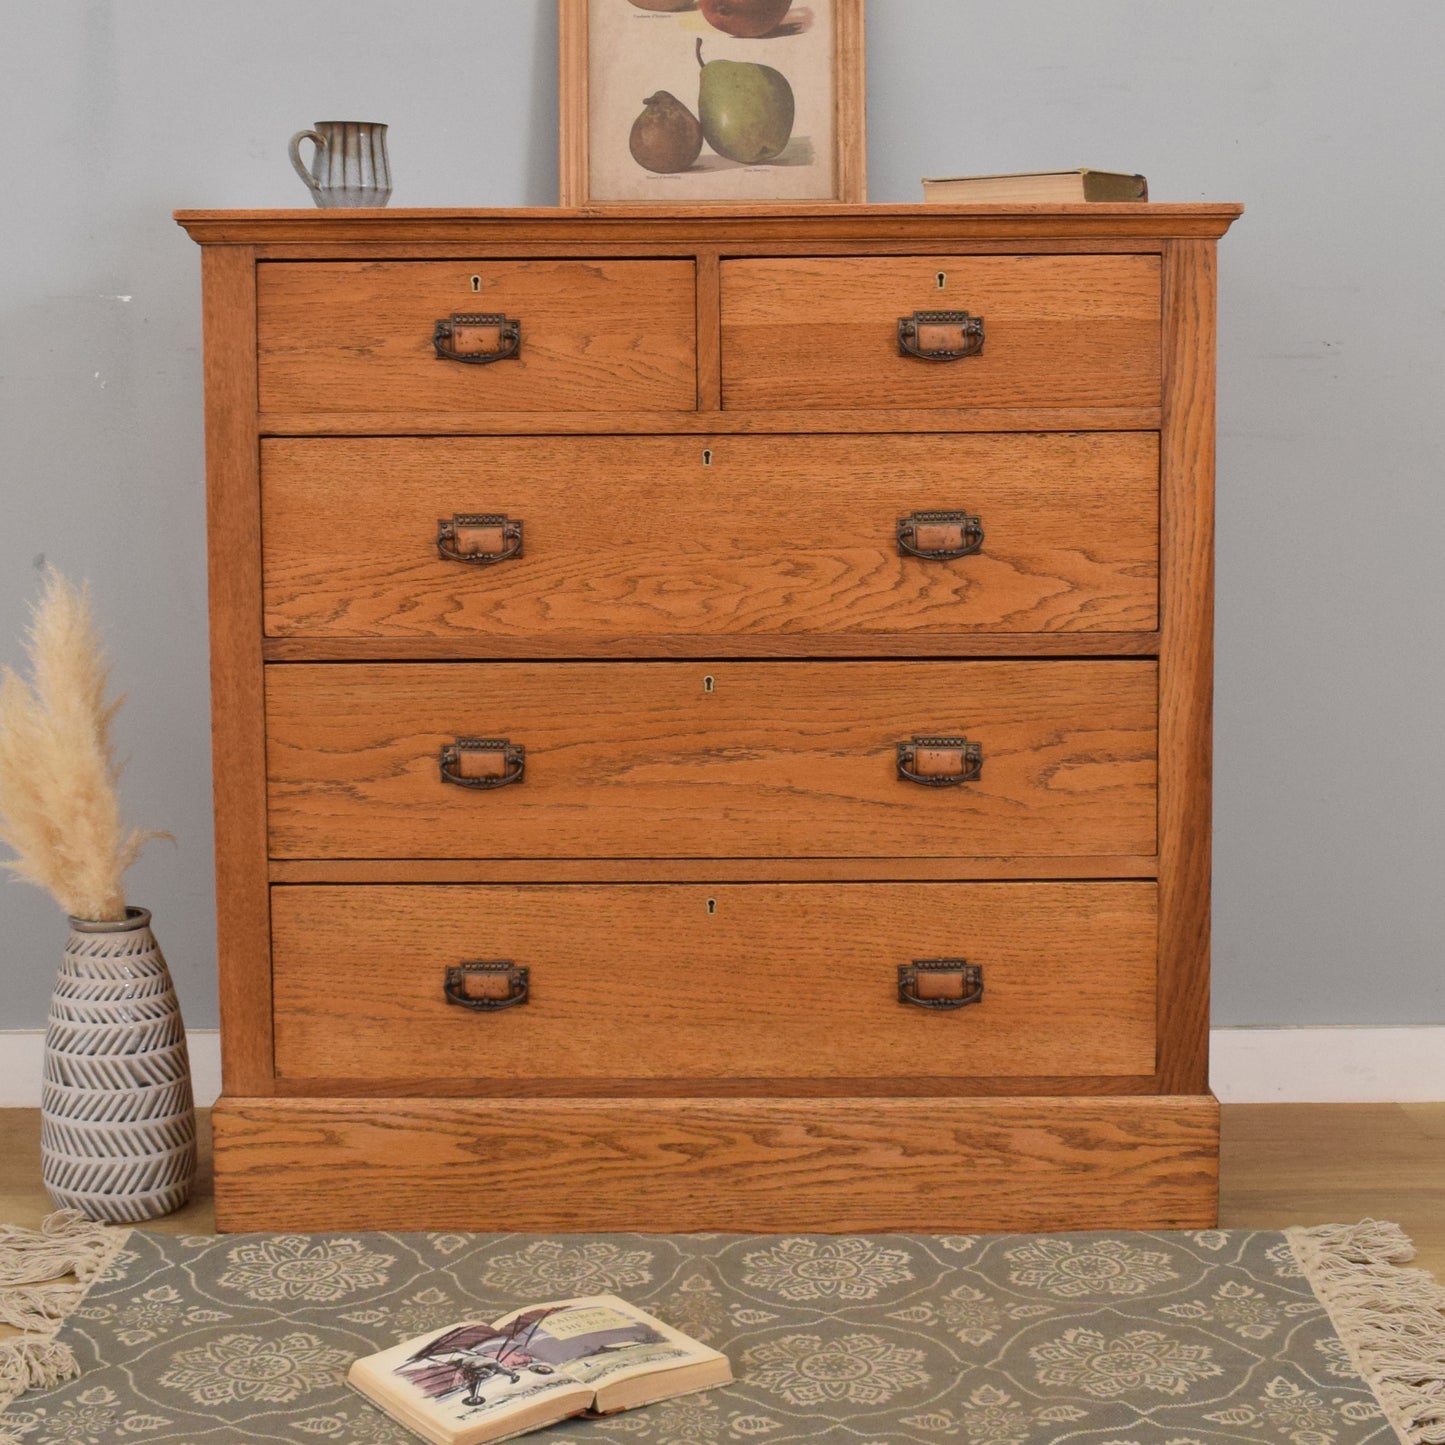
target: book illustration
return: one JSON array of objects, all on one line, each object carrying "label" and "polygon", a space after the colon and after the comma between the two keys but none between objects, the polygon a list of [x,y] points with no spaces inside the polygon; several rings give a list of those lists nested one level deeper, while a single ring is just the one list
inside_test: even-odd
[{"label": "book illustration", "polygon": [[[565,1372],[570,1380],[588,1382],[611,1372],[609,1356],[627,1350],[626,1368],[680,1354],[652,1326],[604,1306],[578,1309],[547,1307],[524,1311],[503,1326],[473,1324],[458,1326],[428,1341],[393,1369],[395,1374],[407,1380],[431,1400],[442,1401],[461,1392],[463,1406],[480,1407],[536,1391],[536,1380],[556,1376],[560,1367],[573,1366]],[[637,1347],[660,1346],[664,1349],[639,1352]]]}]

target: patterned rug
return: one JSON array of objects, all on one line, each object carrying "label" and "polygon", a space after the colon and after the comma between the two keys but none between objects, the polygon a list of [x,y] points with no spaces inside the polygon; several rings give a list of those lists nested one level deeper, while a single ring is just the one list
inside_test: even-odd
[{"label": "patterned rug", "polygon": [[[79,1367],[73,1381],[23,1395],[0,1420],[0,1437],[30,1445],[261,1445],[408,1445],[413,1439],[341,1383],[352,1358],[462,1318],[488,1319],[525,1302],[610,1290],[630,1299],[730,1355],[735,1385],[603,1420],[567,1422],[534,1438],[580,1445],[939,1445],[1018,1445],[1069,1440],[1101,1445],[1355,1445],[1359,1442],[1445,1442],[1445,1293],[1421,1272],[1397,1267],[1412,1251],[1396,1226],[1370,1223],[1305,1231],[1011,1236],[560,1236],[424,1234],[182,1237],[115,1231],[79,1269],[97,1276],[82,1300],[76,1287],[47,1366],[40,1343],[30,1352],[31,1379]],[[25,1277],[7,1258],[0,1238],[0,1287]],[[13,1288],[0,1318],[23,1315]]]}]

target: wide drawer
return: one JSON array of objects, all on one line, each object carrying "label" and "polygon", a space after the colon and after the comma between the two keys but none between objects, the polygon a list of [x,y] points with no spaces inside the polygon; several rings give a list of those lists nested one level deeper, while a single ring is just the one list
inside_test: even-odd
[{"label": "wide drawer", "polygon": [[[1040,662],[273,664],[267,668],[266,699],[270,847],[278,858],[429,858],[1152,855],[1155,845],[1157,665],[1152,661],[1046,661]],[[954,783],[974,766],[964,747],[914,745],[919,737],[963,740],[977,748],[977,778]],[[510,754],[474,743],[509,742]]]},{"label": "wide drawer", "polygon": [[1153,433],[1030,435],[269,439],[262,443],[266,632],[275,637],[576,637],[972,631],[1083,632],[1152,629],[1157,623],[1158,445]]},{"label": "wide drawer", "polygon": [[[893,1079],[1152,1074],[1155,1060],[1155,886],[1141,883],[278,887],[272,891],[276,1069],[280,1076],[311,1079],[543,1081],[553,1089],[569,1080],[864,1079],[886,1094]],[[957,1008],[923,1007],[900,999],[920,987],[900,972],[927,959],[976,969],[981,998]],[[469,999],[477,973],[447,974],[477,960],[527,969],[523,1001],[494,1011],[451,1003],[446,989]],[[924,970],[945,992],[955,972]]]},{"label": "wide drawer", "polygon": [[[294,415],[381,412],[449,413],[688,410],[696,408],[694,267],[691,261],[545,260],[476,262],[261,263],[257,283],[260,409]],[[436,325],[455,316],[502,316],[520,327],[515,353],[487,363],[438,359]],[[442,347],[468,351],[476,341],[502,349],[496,328],[475,327]]]},{"label": "wide drawer", "polygon": [[[723,405],[727,409],[1114,406],[1157,406],[1160,399],[1161,292],[1159,259],[1151,255],[1033,255],[857,258],[779,258],[724,261],[721,268]],[[950,360],[925,359],[904,351],[899,328],[922,312],[921,330],[909,343],[929,351],[966,349],[960,329],[928,321],[927,314],[946,311],[982,318],[982,349]]]}]

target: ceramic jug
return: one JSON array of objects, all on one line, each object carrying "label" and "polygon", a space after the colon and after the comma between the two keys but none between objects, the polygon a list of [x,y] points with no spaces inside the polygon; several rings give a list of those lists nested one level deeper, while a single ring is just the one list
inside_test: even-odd
[{"label": "ceramic jug", "polygon": [[[326,121],[299,132],[290,139],[289,152],[294,168],[313,193],[314,202],[321,207],[384,207],[392,192],[386,144],[387,125],[378,123]],[[311,166],[308,170],[300,154],[301,141],[308,139],[315,143]]]}]

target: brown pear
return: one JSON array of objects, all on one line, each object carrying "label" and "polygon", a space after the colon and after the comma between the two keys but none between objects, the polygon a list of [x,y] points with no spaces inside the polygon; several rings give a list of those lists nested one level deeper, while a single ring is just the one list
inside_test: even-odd
[{"label": "brown pear", "polygon": [[696,161],[701,151],[703,136],[701,125],[695,116],[669,92],[660,91],[646,98],[643,111],[633,124],[628,142],[631,153],[640,166],[655,173],[672,174],[686,170]]}]

